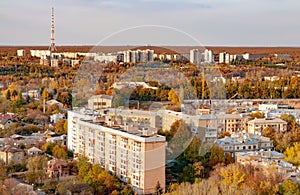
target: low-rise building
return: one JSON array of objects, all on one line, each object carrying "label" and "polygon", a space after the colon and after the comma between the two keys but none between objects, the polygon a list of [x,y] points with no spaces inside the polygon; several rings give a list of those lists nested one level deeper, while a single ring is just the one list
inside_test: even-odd
[{"label": "low-rise building", "polygon": [[39,99],[40,97],[40,91],[36,89],[37,90],[29,90],[26,92],[22,92],[22,98],[26,99],[28,97],[34,99]]},{"label": "low-rise building", "polygon": [[0,114],[0,129],[4,129],[8,128],[14,123],[18,122],[18,115],[17,115],[13,113],[8,113],[4,114]]},{"label": "low-rise building", "polygon": [[65,119],[66,119],[66,115],[61,113],[57,113],[59,114],[54,114],[50,116],[50,122],[55,124],[56,123],[60,120]]},{"label": "low-rise building", "polygon": [[59,135],[61,136],[57,136],[51,137],[46,139],[46,142],[57,144],[64,146],[68,145],[67,144],[67,135]]},{"label": "low-rise building", "polygon": [[27,150],[27,155],[30,156],[42,155],[44,152],[38,148],[34,146],[30,148]]},{"label": "low-rise building", "polygon": [[53,159],[49,161],[48,161],[47,165],[47,169],[46,174],[47,172],[48,177],[52,178],[55,177],[60,177],[69,176],[70,174],[70,169],[68,163],[58,159]]},{"label": "low-rise building", "polygon": [[273,149],[273,141],[266,137],[258,135],[246,133],[242,133],[236,134],[235,133],[228,137],[223,138],[215,140],[215,144],[223,149],[225,153],[229,153],[233,156],[234,156],[236,152],[242,152],[251,151],[268,150]]},{"label": "low-rise building", "polygon": [[16,163],[20,163],[23,158],[24,160],[25,156],[25,152],[21,149],[15,147],[13,146],[7,145],[1,148],[0,149],[0,159],[3,160],[6,165],[7,165],[12,162]]},{"label": "low-rise building", "polygon": [[262,133],[262,132],[265,128],[270,127],[274,129],[275,131],[280,132],[285,132],[287,129],[287,122],[279,118],[255,118],[255,119],[248,121],[248,133],[257,134]]},{"label": "low-rise building", "polygon": [[295,167],[291,164],[285,161],[284,160],[284,155],[281,153],[274,151],[257,151],[255,152],[240,152],[236,153],[236,162],[241,164],[244,165],[248,165],[252,166],[255,170],[259,172],[263,172],[273,167],[275,168],[277,173],[281,175],[284,181],[285,180],[290,179],[296,182],[300,183],[300,174],[297,168]]}]

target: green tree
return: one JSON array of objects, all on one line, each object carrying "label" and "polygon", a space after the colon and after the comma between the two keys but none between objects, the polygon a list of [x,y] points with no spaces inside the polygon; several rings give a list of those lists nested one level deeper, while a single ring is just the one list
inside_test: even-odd
[{"label": "green tree", "polygon": [[184,156],[189,162],[193,163],[197,161],[198,161],[199,157],[201,142],[200,138],[196,137],[194,137],[192,141],[189,146],[188,146],[184,152]]},{"label": "green tree", "polygon": [[42,146],[42,150],[44,150],[46,154],[53,155],[52,151],[53,153],[53,149],[55,145],[55,144],[48,142],[47,142]]},{"label": "green tree", "polygon": [[216,165],[221,163],[225,163],[225,157],[224,152],[222,148],[218,146],[213,146],[210,150],[209,165],[212,167]]}]

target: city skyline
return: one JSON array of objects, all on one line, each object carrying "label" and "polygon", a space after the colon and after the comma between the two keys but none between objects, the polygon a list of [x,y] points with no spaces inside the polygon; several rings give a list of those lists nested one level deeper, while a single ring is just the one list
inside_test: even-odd
[{"label": "city skyline", "polygon": [[225,2],[220,0],[193,0],[183,1],[177,0],[173,1],[167,0],[162,1],[152,0],[130,0],[126,1],[114,0],[109,1],[103,0],[97,0],[54,1],[42,2],[35,0],[23,2],[12,1],[0,2],[0,22],[4,27],[1,32],[0,45],[50,45],[51,7],[55,6],[55,39],[57,45],[96,45],[104,39],[100,44],[107,45],[193,45],[222,46],[300,46],[300,25],[295,21],[300,15],[298,11],[300,7],[300,2],[293,0],[278,0],[274,1],[268,0],[256,1],[236,0],[229,0]]}]

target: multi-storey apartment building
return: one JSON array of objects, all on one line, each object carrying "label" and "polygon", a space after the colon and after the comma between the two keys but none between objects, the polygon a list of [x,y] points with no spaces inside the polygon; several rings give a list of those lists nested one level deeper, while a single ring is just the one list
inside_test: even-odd
[{"label": "multi-storey apartment building", "polygon": [[224,114],[223,119],[224,117],[224,131],[227,132],[231,132],[229,133],[235,132],[239,132],[245,130],[247,126],[247,122],[249,118],[250,117],[244,116],[246,115],[236,114]]},{"label": "multi-storey apartment building", "polygon": [[112,107],[113,97],[114,96],[105,95],[101,94],[103,95],[95,95],[88,99],[88,108],[91,109],[97,109],[110,108]]},{"label": "multi-storey apartment building", "polygon": [[254,134],[261,133],[265,128],[270,127],[274,129],[275,131],[280,132],[285,132],[287,129],[287,122],[279,118],[256,118],[248,122],[248,133],[252,133]]},{"label": "multi-storey apartment building", "polygon": [[68,111],[68,149],[72,150],[75,155],[84,155],[93,163],[97,163],[107,170],[117,175],[122,181],[130,183],[138,194],[152,194],[158,181],[163,189],[165,186],[165,152],[166,142],[164,136],[157,135],[153,129],[144,127],[143,129],[139,130],[137,126],[127,122],[124,126],[117,125],[115,120],[109,118],[108,116],[104,117],[99,117],[95,121],[93,114],[84,114],[74,111]]}]

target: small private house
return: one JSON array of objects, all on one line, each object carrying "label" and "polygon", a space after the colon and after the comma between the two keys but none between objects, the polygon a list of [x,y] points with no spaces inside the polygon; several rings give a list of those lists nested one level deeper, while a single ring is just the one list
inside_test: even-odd
[{"label": "small private house", "polygon": [[38,148],[33,146],[34,147],[29,148],[27,151],[27,155],[29,156],[33,156],[42,155],[44,152]]},{"label": "small private house", "polygon": [[14,123],[18,122],[18,116],[16,114],[12,113],[8,113],[4,114],[0,114],[0,129],[4,129],[8,128]]},{"label": "small private house", "polygon": [[68,176],[70,175],[70,171],[68,163],[58,159],[51,159],[53,160],[49,160],[47,164],[47,170],[46,172],[49,178],[57,177],[61,177]]}]

